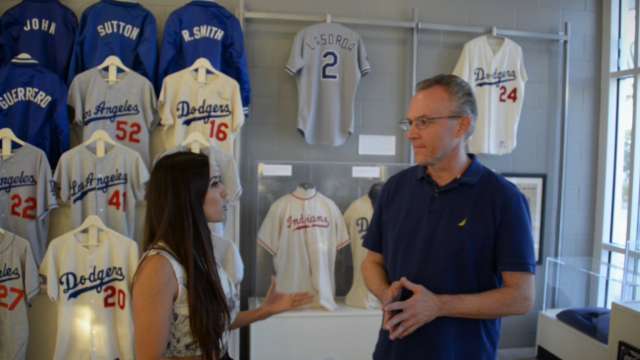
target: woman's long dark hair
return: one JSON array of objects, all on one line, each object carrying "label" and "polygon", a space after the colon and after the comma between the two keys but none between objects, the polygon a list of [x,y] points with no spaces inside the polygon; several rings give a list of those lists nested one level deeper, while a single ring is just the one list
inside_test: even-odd
[{"label": "woman's long dark hair", "polygon": [[229,314],[225,295],[220,282],[214,255],[211,236],[203,209],[204,201],[209,185],[209,161],[205,155],[185,152],[180,152],[162,157],[153,168],[146,194],[147,204],[144,245],[145,251],[151,249],[160,241],[164,242],[175,255],[186,271],[188,295],[190,328],[194,339],[198,342],[202,352],[202,359],[221,358],[221,341],[229,320]]}]

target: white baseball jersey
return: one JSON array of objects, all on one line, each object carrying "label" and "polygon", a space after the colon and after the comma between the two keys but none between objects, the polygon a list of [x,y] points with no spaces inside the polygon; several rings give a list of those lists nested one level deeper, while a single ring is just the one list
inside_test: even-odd
[{"label": "white baseball jersey", "polygon": [[469,141],[469,151],[473,153],[502,154],[510,153],[516,146],[518,124],[524,96],[525,84],[527,80],[527,75],[523,61],[522,49],[512,40],[505,38],[500,47],[494,50],[489,43],[487,36],[480,36],[466,43],[453,73],[465,80],[470,84],[474,92],[478,107],[478,114],[475,131]]},{"label": "white baseball jersey", "polygon": [[51,170],[45,152],[29,144],[12,149],[12,155],[4,160],[0,155],[0,227],[21,236],[29,241],[37,263],[39,263],[44,255],[48,238],[48,217],[49,211],[57,206],[55,195],[55,187],[52,183]]},{"label": "white baseball jersey", "polygon": [[342,214],[334,202],[314,189],[306,190],[299,187],[295,191],[280,198],[271,205],[258,233],[258,244],[274,256],[274,265],[276,273],[277,288],[284,292],[308,292],[314,294],[316,303],[329,310],[334,310],[336,306],[334,299],[335,284],[334,271],[337,250],[347,245],[349,240]]},{"label": "white baseball jersey", "polygon": [[[240,284],[244,276],[244,265],[239,250],[233,241],[220,236],[212,231],[211,235],[212,237],[214,253],[217,264],[222,267],[230,280],[236,285]],[[211,224],[208,225],[211,229]]]},{"label": "white baseball jersey", "polygon": [[[219,149],[215,146],[211,146],[200,149],[201,153],[209,157],[210,165],[210,177],[220,176],[223,184],[227,193],[227,201],[232,202],[238,201],[242,193],[242,186],[240,182],[239,174],[237,164],[234,158],[230,154]],[[154,163],[164,156],[178,152],[184,151],[189,152],[190,150],[189,146],[178,145],[174,148],[163,153],[157,156]]]},{"label": "white baseball jersey", "polygon": [[29,330],[27,312],[27,305],[39,291],[38,271],[28,241],[6,230],[0,237],[0,359],[17,359],[21,360],[26,358]]},{"label": "white baseball jersey", "polygon": [[156,125],[158,120],[156,96],[152,84],[144,77],[132,71],[121,73],[117,75],[117,82],[109,84],[107,80],[108,76],[107,71],[93,68],[76,76],[71,84],[69,91],[68,102],[73,109],[73,125],[82,132],[82,141],[87,140],[98,129],[104,130],[116,141],[138,152],[148,167],[150,164],[150,132]]},{"label": "white baseball jersey", "polygon": [[98,239],[96,244],[90,245],[87,232],[74,233],[70,232],[52,240],[40,268],[40,274],[46,278],[46,291],[50,299],[57,302],[57,315],[58,321],[54,359],[133,359],[135,355],[134,350],[134,337],[130,290],[138,259],[138,249],[135,242],[114,231],[98,231]]},{"label": "white baseball jersey", "polygon": [[88,215],[96,215],[100,217],[106,226],[132,239],[135,229],[135,223],[136,201],[144,200],[145,185],[149,177],[149,173],[140,156],[137,152],[118,144],[114,145],[105,144],[106,148],[105,155],[99,159],[95,153],[95,143],[86,146],[82,144],[64,153],[60,159],[54,174],[54,178],[59,189],[58,194],[60,202],[70,204],[73,228],[79,226]]},{"label": "white baseball jersey", "polygon": [[244,114],[239,85],[235,80],[220,72],[206,75],[206,81],[202,83],[197,81],[197,73],[188,68],[169,75],[164,79],[159,99],[159,109],[162,125],[173,125],[175,133],[175,142],[173,146],[179,144],[192,132],[199,132],[229,154],[233,155],[233,141],[244,122]]},{"label": "white baseball jersey", "polygon": [[358,34],[342,25],[334,23],[323,23],[310,26],[300,31],[295,37],[285,70],[296,77],[298,89],[298,129],[304,136],[306,142],[310,144],[339,145],[343,144],[354,130],[354,104],[357,87],[361,77],[369,73],[371,69],[363,42]]},{"label": "white baseball jersey", "polygon": [[344,213],[344,218],[349,234],[351,245],[353,264],[353,281],[352,286],[346,297],[346,304],[350,306],[362,308],[375,309],[380,308],[380,304],[377,298],[373,294],[369,292],[364,282],[361,270],[362,263],[367,253],[367,249],[362,246],[364,238],[372,217],[373,211],[373,207],[369,196],[366,195],[359,198],[352,203]]}]

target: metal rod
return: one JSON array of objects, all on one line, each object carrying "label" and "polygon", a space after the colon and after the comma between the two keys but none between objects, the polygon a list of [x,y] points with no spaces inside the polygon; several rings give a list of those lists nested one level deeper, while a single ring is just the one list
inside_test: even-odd
[{"label": "metal rod", "polygon": [[[417,74],[418,51],[419,41],[419,32],[418,11],[417,7],[412,10],[414,25],[412,31],[412,55],[411,86],[410,90],[411,98],[415,95],[416,90]],[[409,163],[414,165],[415,161],[415,156],[411,145],[407,140],[407,145],[409,156]]]},{"label": "metal rod", "polygon": [[[422,30],[442,31],[449,32],[458,32],[480,34],[488,33],[492,31],[493,27],[469,26],[462,26],[443,24],[420,22],[418,27]],[[517,30],[503,29],[495,28],[496,34],[502,36],[519,37],[537,39],[563,41],[569,40],[566,34],[558,33],[557,34],[551,33],[530,32]]]}]

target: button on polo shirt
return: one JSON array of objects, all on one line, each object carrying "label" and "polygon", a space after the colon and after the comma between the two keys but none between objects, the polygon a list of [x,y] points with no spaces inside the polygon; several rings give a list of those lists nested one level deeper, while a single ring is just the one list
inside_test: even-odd
[{"label": "button on polo shirt", "polygon": [[[470,155],[472,162],[462,175],[445,186],[439,187],[422,166],[411,167],[390,178],[383,188],[364,242],[365,248],[383,255],[385,268],[390,282],[406,277],[411,281],[422,285],[436,294],[470,294],[482,292],[502,287],[502,271],[535,272],[535,265],[529,209],[525,198],[513,184],[483,166],[474,156]],[[423,326],[404,339],[393,341],[389,340],[387,331],[381,330],[373,359],[495,359],[500,330],[500,320],[481,320],[443,317]]]}]

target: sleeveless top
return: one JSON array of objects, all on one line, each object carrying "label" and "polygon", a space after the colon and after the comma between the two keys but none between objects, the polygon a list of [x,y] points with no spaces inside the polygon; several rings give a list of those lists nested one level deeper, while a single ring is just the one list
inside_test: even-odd
[{"label": "sleeveless top", "polygon": [[[169,340],[163,357],[179,357],[200,356],[201,352],[197,342],[193,337],[191,332],[189,320],[189,307],[187,293],[188,292],[187,285],[186,271],[166,245],[160,243],[158,248],[151,249],[144,253],[141,258],[139,264],[147,257],[153,255],[160,255],[166,258],[169,262],[176,277],[178,285],[177,296],[173,304]],[[221,266],[218,265],[218,274],[226,299],[231,323],[235,318],[239,311],[239,296],[238,291]],[[230,333],[228,329],[223,334],[221,354],[223,354],[228,350],[227,345],[229,341]]]}]

